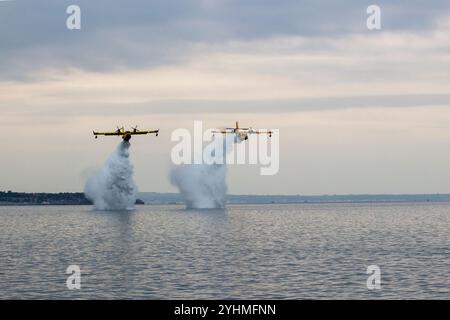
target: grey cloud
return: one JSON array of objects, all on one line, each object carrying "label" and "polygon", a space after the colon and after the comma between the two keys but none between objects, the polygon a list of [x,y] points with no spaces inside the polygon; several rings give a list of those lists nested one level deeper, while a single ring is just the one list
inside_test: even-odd
[{"label": "grey cloud", "polygon": [[231,113],[235,114],[254,113],[272,113],[276,114],[294,112],[321,111],[342,109],[357,108],[387,107],[392,108],[450,106],[450,94],[410,94],[408,95],[390,95],[356,96],[276,100],[254,100],[250,101],[238,100],[172,100],[150,101],[142,103],[99,103],[94,106],[87,104],[82,107],[76,106],[68,101],[65,108],[54,106],[40,107],[23,105],[20,111],[16,110],[22,116],[20,121],[33,121],[37,120],[52,123],[56,121],[71,121],[72,117],[85,116],[135,116],[152,114],[186,114],[219,113]]},{"label": "grey cloud", "polygon": [[[13,2],[0,3],[0,79],[27,79],[36,71],[46,68],[75,68],[107,72],[119,68],[141,68],[179,62],[188,57],[190,44],[200,43],[218,43],[230,40],[258,39],[276,35],[329,36],[365,32],[365,8],[373,2],[356,0],[346,1],[251,0],[196,1],[192,0],[170,1],[155,0],[151,1],[137,0],[125,1],[95,0],[80,0],[76,2],[82,9],[82,31],[69,31],[65,28],[66,8],[74,1],[42,0],[38,1],[18,0]],[[383,0],[376,3],[382,7],[383,30],[425,30],[430,28],[437,17],[449,14],[450,8],[447,0],[434,1],[432,5],[422,1],[393,1]]]}]

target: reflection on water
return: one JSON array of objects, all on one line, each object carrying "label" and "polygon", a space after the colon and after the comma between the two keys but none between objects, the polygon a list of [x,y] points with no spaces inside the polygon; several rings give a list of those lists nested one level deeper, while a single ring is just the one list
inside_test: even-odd
[{"label": "reflection on water", "polygon": [[[238,205],[219,210],[185,210],[178,206],[139,206],[134,212],[95,211],[83,206],[45,207],[0,207],[0,298],[70,299],[74,298],[217,299],[235,298],[262,299],[347,298],[450,298],[450,239],[448,231],[450,226],[450,204],[319,204],[281,205]],[[382,275],[382,291],[369,291],[366,286],[366,267],[374,264],[380,266]],[[81,290],[72,292],[66,288],[66,268],[73,264],[79,265],[82,271]]]}]

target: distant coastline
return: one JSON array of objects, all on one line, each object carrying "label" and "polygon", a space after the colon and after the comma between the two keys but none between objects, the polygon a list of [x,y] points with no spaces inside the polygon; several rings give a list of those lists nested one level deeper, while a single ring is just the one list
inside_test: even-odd
[{"label": "distant coastline", "polygon": [[[84,193],[78,192],[68,193],[70,192],[56,193],[29,193],[8,191],[4,192],[0,192],[0,206],[17,205],[24,205],[22,206],[31,205],[92,205],[91,201],[85,197]],[[141,199],[136,200],[136,204],[145,204]]]},{"label": "distant coastline", "polygon": [[[381,194],[376,195],[366,194],[358,194],[354,195],[316,195],[312,196],[304,195],[227,195],[227,204],[282,204],[315,203],[359,203],[382,202],[450,202],[450,194],[401,194],[397,195]],[[180,204],[184,201],[179,194],[173,193],[163,193],[144,192],[138,196],[147,204]]]},{"label": "distant coastline", "polygon": [[[227,203],[232,204],[272,204],[317,203],[359,203],[382,202],[450,202],[450,194],[442,194],[388,195],[390,194],[368,195],[361,194],[357,195],[319,195],[315,196],[295,195],[227,195]],[[92,202],[85,197],[84,193],[80,192],[46,193],[28,193],[8,191],[0,192],[0,206],[17,205],[92,205]],[[178,204],[183,204],[183,199],[179,194],[175,193],[142,192],[138,196],[137,204],[159,205]]]},{"label": "distant coastline", "polygon": [[74,193],[65,192],[63,193],[27,193],[19,192],[8,191],[4,192],[0,192],[0,205],[90,205],[92,204],[89,200],[85,198],[84,194],[80,192]]}]

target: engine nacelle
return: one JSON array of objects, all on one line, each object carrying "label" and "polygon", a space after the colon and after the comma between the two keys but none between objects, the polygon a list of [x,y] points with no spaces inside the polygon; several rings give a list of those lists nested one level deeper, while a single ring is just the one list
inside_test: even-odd
[{"label": "engine nacelle", "polygon": [[129,134],[122,135],[124,136],[122,137],[124,141],[128,142],[131,138],[131,134],[127,133]]},{"label": "engine nacelle", "polygon": [[248,134],[245,132],[238,132],[237,136],[240,141],[248,140]]}]

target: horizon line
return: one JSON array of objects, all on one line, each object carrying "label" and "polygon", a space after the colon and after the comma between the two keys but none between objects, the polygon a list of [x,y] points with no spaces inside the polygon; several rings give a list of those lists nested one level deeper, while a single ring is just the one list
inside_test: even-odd
[{"label": "horizon line", "polygon": [[[314,197],[347,196],[450,196],[450,193],[344,193],[340,194],[336,193],[337,194],[228,194],[225,196],[275,196],[298,197]],[[22,191],[4,190],[0,190],[0,193],[6,193],[10,192],[13,193],[36,194],[46,194],[77,193],[85,193],[82,191],[57,191],[53,192],[45,191]],[[161,194],[182,195],[177,192],[169,192],[147,191],[141,191],[137,193],[139,194],[146,193]]]}]

